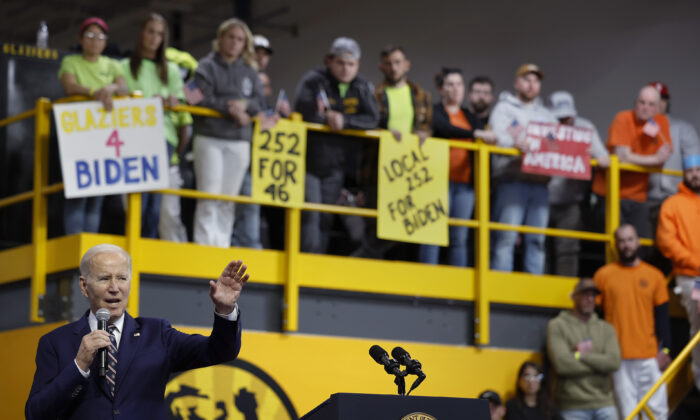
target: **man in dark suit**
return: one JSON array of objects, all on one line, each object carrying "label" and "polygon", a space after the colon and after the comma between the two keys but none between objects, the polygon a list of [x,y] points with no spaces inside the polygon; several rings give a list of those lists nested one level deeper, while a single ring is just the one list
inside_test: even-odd
[{"label": "man in dark suit", "polygon": [[[171,373],[213,365],[234,359],[240,350],[241,330],[237,302],[244,284],[250,276],[245,273],[247,267],[239,260],[228,264],[217,281],[210,281],[210,294],[215,310],[213,329],[209,337],[184,334],[174,329],[166,320],[151,318],[132,318],[126,311],[131,282],[131,259],[127,252],[115,245],[101,244],[85,252],[80,264],[80,285],[82,293],[90,301],[90,310],[79,320],[59,328],[43,336],[39,342],[36,359],[37,369],[25,409],[26,419],[94,419],[98,418],[147,419],[168,419],[164,401],[164,390]],[[99,376],[97,351],[107,347],[109,364],[106,376]],[[98,329],[96,314],[100,308],[108,309],[110,315],[108,331]]]}]

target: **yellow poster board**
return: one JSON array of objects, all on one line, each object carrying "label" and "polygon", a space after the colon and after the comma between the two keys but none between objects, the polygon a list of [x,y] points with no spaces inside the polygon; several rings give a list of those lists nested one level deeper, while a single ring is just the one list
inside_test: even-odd
[{"label": "yellow poster board", "polygon": [[305,124],[281,119],[271,130],[261,130],[259,123],[256,123],[253,136],[251,169],[252,181],[252,197],[267,203],[281,205],[288,207],[300,207],[304,201],[305,164],[306,148],[306,129]]},{"label": "yellow poster board", "polygon": [[404,135],[399,143],[389,131],[383,131],[380,137],[378,179],[378,210],[377,237],[384,239],[445,246],[449,243],[448,223],[449,212],[448,193],[449,146],[446,142],[428,138],[421,147],[417,135]]}]

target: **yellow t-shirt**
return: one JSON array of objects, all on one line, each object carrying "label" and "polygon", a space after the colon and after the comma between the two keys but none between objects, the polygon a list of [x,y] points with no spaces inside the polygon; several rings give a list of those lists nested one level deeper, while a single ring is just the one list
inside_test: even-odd
[{"label": "yellow t-shirt", "polygon": [[74,75],[78,84],[89,89],[99,89],[114,82],[117,77],[124,75],[122,68],[117,61],[105,56],[100,56],[96,62],[90,62],[84,59],[82,55],[77,54],[65,56],[62,60],[58,75],[59,80],[65,73]]},{"label": "yellow t-shirt", "polygon": [[402,88],[397,88],[386,86],[385,91],[387,96],[388,108],[389,112],[387,126],[388,130],[395,130],[404,133],[411,133],[413,127],[414,113],[410,87],[407,83]]}]

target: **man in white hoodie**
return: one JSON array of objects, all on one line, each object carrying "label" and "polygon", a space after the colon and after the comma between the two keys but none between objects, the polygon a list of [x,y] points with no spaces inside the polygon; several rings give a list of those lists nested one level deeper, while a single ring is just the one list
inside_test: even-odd
[{"label": "man in white hoodie", "polygon": [[[548,222],[549,206],[547,185],[550,178],[546,176],[522,173],[521,168],[521,156],[494,155],[492,159],[492,175],[495,193],[492,216],[495,221],[513,225],[526,225],[545,228]],[[517,69],[514,83],[515,95],[508,92],[502,92],[488,122],[498,138],[498,146],[507,147],[516,147],[524,152],[530,148],[525,134],[527,126],[530,122],[557,123],[558,121],[542,103],[539,96],[543,74],[537,65],[530,63],[524,63]],[[513,256],[518,234],[513,231],[496,231],[493,236],[491,268],[495,270],[504,271],[513,271]],[[545,236],[527,234],[524,241],[525,250],[523,265],[524,271],[535,274],[544,273],[545,253]]]}]

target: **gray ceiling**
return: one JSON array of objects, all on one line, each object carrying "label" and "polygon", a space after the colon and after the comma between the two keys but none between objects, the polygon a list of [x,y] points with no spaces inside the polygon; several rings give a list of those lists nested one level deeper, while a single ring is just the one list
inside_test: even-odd
[{"label": "gray ceiling", "polygon": [[11,0],[1,0],[0,5],[0,14],[5,22],[0,28],[0,42],[35,44],[37,30],[41,21],[46,20],[49,30],[49,47],[64,50],[77,45],[77,31],[81,22],[88,16],[99,16],[106,20],[110,28],[110,43],[115,44],[122,50],[128,50],[135,41],[134,36],[142,19],[148,12],[155,11],[162,14],[169,21],[171,32],[171,45],[190,51],[197,55],[202,54],[208,50],[218,24],[224,19],[237,15],[247,21],[253,30],[292,34],[296,29],[286,0],[257,1],[254,5],[251,0],[140,0],[101,1],[81,0],[37,0],[33,1]]}]

